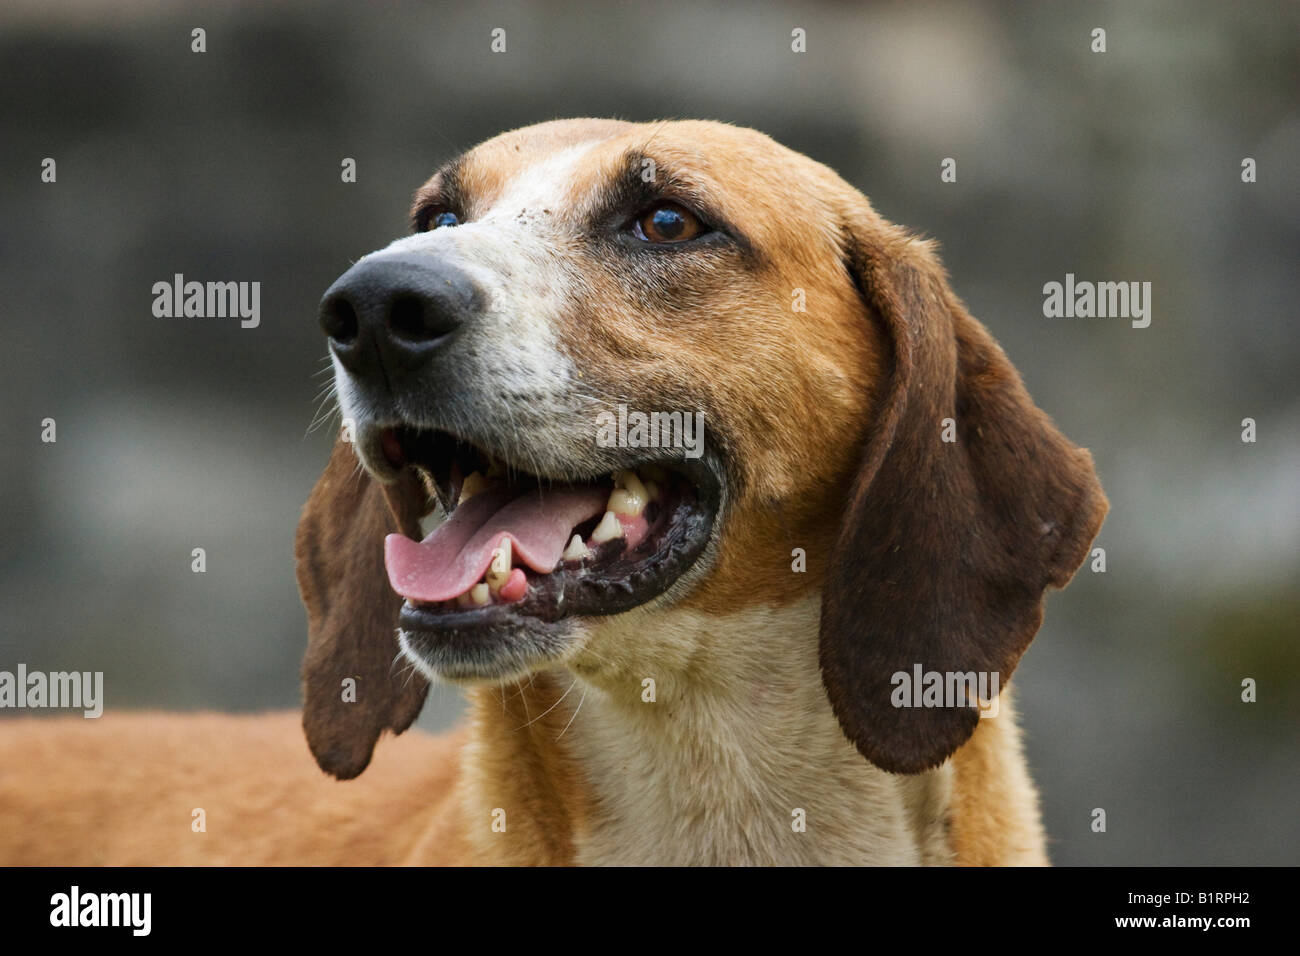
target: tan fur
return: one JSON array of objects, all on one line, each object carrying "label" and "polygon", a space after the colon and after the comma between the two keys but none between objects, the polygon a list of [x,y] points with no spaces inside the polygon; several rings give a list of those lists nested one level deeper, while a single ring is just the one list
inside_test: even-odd
[{"label": "tan fur", "polygon": [[[471,690],[471,743],[465,753],[466,769],[457,795],[463,815],[462,822],[478,863],[542,865],[572,865],[575,861],[575,843],[584,830],[590,807],[584,773],[561,740],[570,713],[560,704],[573,679],[545,672],[519,684],[502,687],[479,687]],[[493,831],[493,811],[505,810],[505,832]],[[439,859],[440,847],[428,846],[432,861]]]},{"label": "tan fur", "polygon": [[[362,779],[344,784],[322,775],[304,746],[298,713],[234,716],[214,714],[109,713],[100,718],[19,718],[0,723],[0,865],[376,865],[404,863],[410,853],[413,821],[452,818],[447,809],[457,776],[463,732],[436,737],[414,733],[389,741]],[[440,842],[444,861],[455,861],[460,848],[451,835],[464,831],[453,827]],[[207,832],[193,832],[194,809],[205,810]]]},{"label": "tan fur", "polygon": [[[304,747],[297,713],[248,716],[109,713],[97,721],[74,718],[26,718],[5,721],[0,742],[0,862],[6,865],[481,865],[485,863],[573,864],[576,860],[573,838],[590,812],[583,778],[559,735],[572,712],[556,709],[520,736],[518,729],[553,706],[558,696],[549,677],[518,687],[476,689],[471,738],[466,731],[434,737],[414,731],[384,742],[368,772],[356,781],[336,782],[321,774]],[[1034,788],[1028,778],[1015,733],[1008,692],[1004,692],[1000,718],[982,722],[973,739],[954,756],[951,819],[953,861],[965,865],[1040,865],[1046,862]],[[491,810],[509,806],[506,835],[491,832]],[[195,808],[206,810],[206,833],[191,832]]]},{"label": "tan fur", "polygon": [[1018,731],[1011,688],[1002,692],[998,717],[980,721],[970,741],[956,752],[951,761],[954,772],[954,787],[950,812],[952,849],[959,864],[974,866],[1040,866],[1048,864],[1045,836],[1041,822],[1036,790],[1028,774]]}]

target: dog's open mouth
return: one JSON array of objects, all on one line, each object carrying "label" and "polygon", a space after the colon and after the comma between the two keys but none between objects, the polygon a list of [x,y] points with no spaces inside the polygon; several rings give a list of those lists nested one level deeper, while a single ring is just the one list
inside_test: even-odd
[{"label": "dog's open mouth", "polygon": [[702,462],[644,460],[587,480],[567,480],[530,473],[442,432],[401,427],[385,430],[380,437],[385,456],[394,467],[415,467],[429,493],[428,513],[421,522],[422,541],[396,533],[385,540],[385,561],[391,587],[406,600],[399,623],[405,631],[463,632],[526,623],[534,625],[576,615],[607,615],[625,611],[661,595],[691,566],[707,544],[717,510],[719,482]]}]

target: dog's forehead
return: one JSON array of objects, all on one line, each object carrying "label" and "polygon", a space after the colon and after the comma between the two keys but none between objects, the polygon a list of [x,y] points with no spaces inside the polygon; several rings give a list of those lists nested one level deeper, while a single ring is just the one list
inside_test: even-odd
[{"label": "dog's forehead", "polygon": [[801,179],[796,170],[816,165],[754,131],[713,122],[691,121],[638,124],[606,120],[570,120],[535,125],[504,133],[471,149],[421,188],[418,198],[438,195],[449,179],[475,219],[538,213],[561,216],[583,210],[605,190],[629,175],[629,161],[636,164],[636,173],[653,177],[660,174],[690,180],[704,191],[752,208],[785,192],[787,199],[796,194]]},{"label": "dog's forehead", "polygon": [[[495,215],[512,216],[539,212],[560,215],[577,207],[582,197],[603,179],[600,173],[604,142],[588,141],[537,151],[531,154],[515,153],[522,159],[505,168],[479,157],[469,158],[462,179],[462,190],[476,210],[475,218],[488,219]],[[486,190],[478,181],[490,179],[494,188]],[[476,177],[475,172],[485,167],[491,171]]]},{"label": "dog's forehead", "polygon": [[[607,121],[564,121],[527,127],[498,135],[467,152],[453,166],[457,191],[481,212],[543,204],[559,207],[578,179],[583,179],[583,166],[596,158],[600,147],[632,125]],[[429,185],[437,185],[437,176]]]}]

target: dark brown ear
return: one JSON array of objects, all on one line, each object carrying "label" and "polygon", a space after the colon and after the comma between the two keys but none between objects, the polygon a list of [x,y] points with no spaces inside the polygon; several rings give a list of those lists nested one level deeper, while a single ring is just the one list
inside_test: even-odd
[{"label": "dark brown ear", "polygon": [[[851,273],[892,348],[892,377],[867,440],[827,577],[821,618],[820,659],[825,688],[842,729],[866,758],[886,771],[912,773],[938,766],[972,735],[979,718],[975,707],[895,707],[891,702],[897,672],[996,673],[1003,688],[1042,622],[1044,589],[1065,585],[1086,556],[1108,508],[1088,452],[1071,444],[1033,403],[1009,360],[983,327],[965,312],[928,247],[866,210],[855,214],[846,234],[846,259]],[[956,442],[944,442],[945,418],[954,421]]]},{"label": "dark brown ear", "polygon": [[[415,495],[386,494],[382,486],[361,469],[351,444],[338,440],[328,464],[309,497],[298,525],[295,552],[300,592],[308,613],[309,643],[302,667],[304,702],[303,724],[310,748],[321,768],[341,779],[354,778],[366,768],[379,735],[386,729],[400,734],[413,722],[422,708],[428,685],[424,678],[397,660],[396,625],[401,599],[390,589],[384,567],[384,537],[416,520],[399,501],[416,501]],[[355,679],[355,701],[344,700],[344,679]]]}]

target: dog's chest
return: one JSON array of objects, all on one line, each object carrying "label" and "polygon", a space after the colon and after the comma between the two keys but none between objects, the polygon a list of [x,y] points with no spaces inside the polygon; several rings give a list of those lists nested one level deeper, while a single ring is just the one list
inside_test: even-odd
[{"label": "dog's chest", "polygon": [[571,750],[584,769],[593,808],[582,832],[575,834],[576,863],[592,865],[908,865],[949,862],[944,820],[947,804],[948,768],[909,779],[886,774],[865,761],[841,734],[813,672],[775,686],[720,698],[698,693],[691,699],[663,699],[632,708],[591,687],[567,737]]}]

